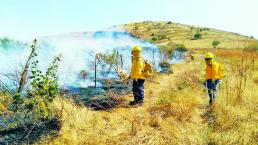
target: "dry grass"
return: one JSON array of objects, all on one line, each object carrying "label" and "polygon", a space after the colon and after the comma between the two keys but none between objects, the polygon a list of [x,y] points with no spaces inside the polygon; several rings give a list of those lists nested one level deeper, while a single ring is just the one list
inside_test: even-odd
[{"label": "dry grass", "polygon": [[10,113],[9,112],[7,108],[10,104],[11,104],[12,100],[10,95],[6,93],[0,93],[0,114],[6,113]]},{"label": "dry grass", "polygon": [[196,128],[196,123],[200,123],[197,105],[199,104],[200,98],[196,97],[197,94],[190,94],[187,92],[191,89],[178,90],[174,85],[174,78],[168,80],[167,75],[161,75],[155,80],[161,83],[162,79],[166,79],[167,83],[161,88],[158,87],[162,84],[154,83],[146,84],[146,86],[153,89],[146,89],[146,94],[151,94],[146,97],[146,102],[143,107],[129,108],[117,108],[108,112],[104,111],[94,111],[84,107],[80,107],[73,104],[69,101],[56,100],[55,105],[58,113],[63,108],[61,119],[62,125],[59,136],[55,139],[51,141],[43,139],[39,144],[108,144],[133,144],[137,145],[142,144],[197,144],[205,142],[199,137],[201,131],[200,128]]},{"label": "dry grass", "polygon": [[[136,107],[121,107],[112,109],[108,111],[95,111],[83,106],[74,105],[72,100],[55,99],[53,106],[61,121],[61,128],[57,137],[53,139],[50,137],[45,137],[35,144],[72,144],[76,145],[85,144],[108,144],[112,145],[117,144],[131,144],[135,145],[146,144],[198,144],[226,145],[241,144],[246,145],[257,144],[258,132],[257,103],[258,105],[258,86],[255,80],[258,78],[257,52],[252,52],[236,50],[229,51],[217,49],[211,52],[217,55],[216,60],[224,65],[226,76],[222,81],[216,104],[210,108],[205,106],[209,104],[208,103],[207,91],[203,90],[202,81],[204,81],[204,69],[205,65],[203,59],[198,59],[207,51],[201,50],[194,50],[195,61],[186,62],[173,66],[174,74],[156,74],[146,85],[145,94],[146,96],[144,105]],[[133,99],[126,97],[126,101]],[[2,103],[7,101],[0,100]],[[242,83],[241,87],[238,85]]]},{"label": "dry grass", "polygon": [[[232,63],[242,62],[242,58],[251,54],[243,55],[238,51],[232,51],[232,54],[225,54],[218,49],[215,53],[219,62],[223,62],[227,75],[222,84],[216,104],[211,108],[204,107],[208,104],[208,98],[206,92],[202,88],[203,71],[202,64],[204,67],[204,62],[197,59],[193,62],[179,64],[173,67],[175,75],[159,75],[155,76],[156,83],[146,83],[146,101],[144,106],[133,108],[117,108],[108,112],[104,111],[93,111],[83,107],[79,107],[66,100],[63,103],[63,113],[61,119],[62,125],[59,136],[53,140],[43,140],[38,144],[133,144],[137,145],[142,144],[216,144],[222,145],[227,144],[256,144],[258,135],[257,116],[257,100],[258,88],[252,78],[256,77],[258,65],[255,60],[254,70],[249,66],[252,61],[246,61],[245,65],[237,69],[242,69],[246,67],[245,73],[252,73],[246,77],[246,84],[243,88],[241,96],[237,95],[240,88],[236,85],[244,76],[238,73],[231,71],[236,69]],[[54,105],[59,112],[62,107],[62,100],[56,100]],[[202,51],[196,51],[195,56],[199,57]]]}]

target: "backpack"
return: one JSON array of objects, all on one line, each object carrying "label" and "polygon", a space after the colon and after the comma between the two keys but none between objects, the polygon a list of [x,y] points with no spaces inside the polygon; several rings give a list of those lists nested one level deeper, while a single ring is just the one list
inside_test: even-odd
[{"label": "backpack", "polygon": [[[144,66],[143,75],[144,77],[148,77],[152,75],[153,71],[153,68],[150,62],[149,61],[142,58],[145,64]],[[138,62],[139,57],[137,60]]]},{"label": "backpack", "polygon": [[[225,75],[224,73],[224,69],[222,65],[222,64],[215,62],[216,65],[215,65],[217,72],[216,71],[218,79],[222,79]],[[213,69],[214,66],[213,65],[215,64],[212,64],[212,71]],[[213,63],[214,63],[214,62],[213,61]]]},{"label": "backpack", "polygon": [[219,78],[221,79],[225,76],[224,71],[224,69],[222,65],[220,64],[219,63],[218,74]]}]

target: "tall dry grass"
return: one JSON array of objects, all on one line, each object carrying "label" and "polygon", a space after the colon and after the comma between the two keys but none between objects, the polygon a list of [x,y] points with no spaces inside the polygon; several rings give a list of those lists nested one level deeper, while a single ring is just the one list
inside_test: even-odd
[{"label": "tall dry grass", "polygon": [[11,104],[12,100],[11,96],[7,93],[2,93],[4,92],[1,93],[0,91],[0,114],[9,113],[8,108],[9,105]]},{"label": "tall dry grass", "polygon": [[[144,105],[140,107],[132,108],[121,107],[108,111],[94,111],[82,106],[77,106],[70,101],[61,99],[55,100],[55,104],[56,112],[63,112],[59,114],[61,122],[61,128],[59,136],[52,140],[42,139],[38,144],[117,144],[136,144],[134,145],[144,144],[200,144],[204,143],[203,137],[202,128],[196,127],[200,122],[198,110],[198,105],[200,102],[200,98],[195,91],[201,88],[195,86],[199,83],[194,80],[190,83],[195,83],[194,92],[192,87],[187,87],[181,90],[176,87],[174,78],[168,78],[165,74],[165,78],[168,84],[166,84],[161,88],[157,87],[155,90],[153,86],[148,86],[151,88],[146,88],[146,95],[150,89],[152,92],[150,96],[146,96],[146,101]],[[190,90],[194,93],[189,93]],[[188,78],[185,75],[184,78]],[[157,82],[160,79],[156,79]]]},{"label": "tall dry grass", "polygon": [[255,82],[258,72],[258,66],[257,62],[258,58],[258,52],[253,49],[247,47],[246,49],[240,50],[213,50],[212,52],[216,55],[219,62],[223,63],[225,69],[226,75],[220,87],[219,95],[216,106],[210,110],[209,110],[208,114],[213,114],[212,119],[217,122],[210,124],[210,142],[216,144],[258,144],[258,124],[257,126],[258,119],[257,115],[258,91],[258,86]]},{"label": "tall dry grass", "polygon": [[[202,84],[204,80],[204,69],[205,65],[203,59],[197,59],[193,62],[180,64],[173,67],[175,75],[171,76],[161,75],[154,80],[159,83],[155,85],[147,85],[146,90],[146,100],[144,106],[133,108],[128,108],[124,107],[113,109],[109,111],[94,111],[82,106],[77,106],[67,100],[56,100],[54,105],[57,112],[63,112],[60,116],[61,124],[61,129],[58,136],[54,140],[43,139],[37,144],[133,144],[137,145],[142,144],[202,144],[219,145],[242,144],[244,145],[257,144],[258,140],[257,110],[258,96],[258,87],[255,80],[258,75],[257,52],[253,51],[234,50],[230,51],[226,50],[214,50],[213,52],[216,56],[217,61],[224,65],[226,76],[223,80],[218,93],[218,97],[215,105],[211,107],[206,107],[208,104],[208,98],[207,93]],[[200,57],[205,51],[196,51],[196,57]]]}]

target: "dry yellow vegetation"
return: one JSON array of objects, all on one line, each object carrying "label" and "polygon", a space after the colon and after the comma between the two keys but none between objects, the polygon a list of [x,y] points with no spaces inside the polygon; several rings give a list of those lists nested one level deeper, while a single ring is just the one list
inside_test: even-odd
[{"label": "dry yellow vegetation", "polygon": [[[231,50],[214,50],[213,53],[217,55],[216,60],[224,65],[226,75],[220,87],[218,98],[215,105],[211,107],[206,107],[208,104],[207,92],[202,85],[205,64],[204,64],[202,56],[206,51],[204,50],[194,50],[195,61],[185,62],[173,66],[174,74],[157,74],[153,80],[146,83],[145,96],[145,102],[143,106],[133,107],[124,106],[107,111],[97,111],[91,110],[86,107],[73,104],[70,100],[56,99],[53,105],[56,110],[60,114],[61,128],[57,137],[53,138],[51,136],[42,138],[37,144],[72,144],[76,145],[83,144],[96,144],[100,145],[128,144],[132,145],[149,144],[157,145],[158,144],[195,144],[226,145],[240,144],[249,145],[258,143],[258,118],[257,114],[258,92],[258,88],[257,79],[258,75],[257,52],[253,51]],[[127,101],[133,98],[126,96]]]}]

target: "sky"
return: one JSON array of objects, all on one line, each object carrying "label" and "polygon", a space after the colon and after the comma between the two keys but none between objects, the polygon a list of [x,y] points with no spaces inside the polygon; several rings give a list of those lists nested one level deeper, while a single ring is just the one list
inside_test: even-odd
[{"label": "sky", "polygon": [[0,0],[0,37],[8,37],[18,39],[28,38],[73,32],[80,32],[102,30],[110,27],[132,22],[151,21],[170,21],[184,24],[208,27],[237,33],[258,38],[258,0]]}]

